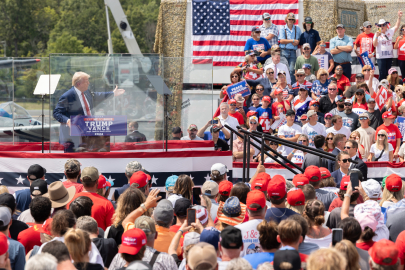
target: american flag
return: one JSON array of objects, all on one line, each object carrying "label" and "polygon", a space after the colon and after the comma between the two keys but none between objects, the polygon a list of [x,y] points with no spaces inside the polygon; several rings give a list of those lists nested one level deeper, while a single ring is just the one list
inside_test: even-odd
[{"label": "american flag", "polygon": [[[235,66],[244,61],[244,47],[247,39],[250,38],[252,26],[263,24],[262,18],[262,14],[266,12],[270,14],[272,23],[279,26],[285,25],[284,18],[290,12],[294,13],[298,21],[298,0],[235,0],[223,1],[201,0],[192,0],[193,56],[201,58],[206,57],[213,57],[213,66]],[[203,63],[204,59],[199,61]],[[198,61],[193,62],[198,64]]]}]

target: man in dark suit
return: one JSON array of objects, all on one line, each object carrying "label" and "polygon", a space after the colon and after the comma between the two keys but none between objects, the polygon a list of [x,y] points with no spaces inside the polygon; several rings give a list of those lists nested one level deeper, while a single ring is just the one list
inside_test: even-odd
[{"label": "man in dark suit", "polygon": [[138,129],[139,127],[138,122],[134,121],[129,123],[128,128],[131,133],[126,136],[125,141],[126,142],[139,142],[146,141],[146,139],[145,135],[139,132]]},{"label": "man in dark suit", "polygon": [[358,147],[358,143],[354,140],[350,140],[348,141],[347,141],[344,148],[345,148],[345,151],[347,151],[351,157],[352,160],[357,162],[357,164],[353,163],[352,162],[349,168],[350,169],[357,169],[361,171],[363,176],[363,179],[367,180],[367,176],[368,170],[367,166],[357,155]]},{"label": "man in dark suit", "polygon": [[[312,153],[307,153],[304,157],[304,159],[302,165],[302,169],[304,169],[304,170],[309,166],[313,165],[319,167],[326,167],[327,163],[327,160],[324,158],[322,158],[317,155],[311,154]],[[314,144],[317,150],[323,151],[322,146],[323,146],[325,141],[325,137],[322,135],[316,135],[314,138]]]},{"label": "man in dark suit", "polygon": [[[347,140],[346,136],[343,134],[336,134],[335,136],[334,134],[333,142],[335,146],[335,148],[332,152],[332,154],[337,155],[342,151],[344,150],[344,147]],[[335,165],[335,160],[328,160],[328,165],[327,167],[330,172],[334,172],[336,170]]]},{"label": "man in dark suit", "polygon": [[60,127],[59,141],[62,145],[64,143],[78,141],[70,137],[70,127],[71,125],[70,120],[71,116],[83,115],[90,116],[94,114],[95,101],[100,101],[112,96],[118,96],[124,93],[126,90],[116,88],[111,92],[99,92],[91,93],[88,89],[90,75],[83,72],[76,72],[72,78],[72,87],[61,96],[54,110],[53,115],[56,120],[61,124]]}]

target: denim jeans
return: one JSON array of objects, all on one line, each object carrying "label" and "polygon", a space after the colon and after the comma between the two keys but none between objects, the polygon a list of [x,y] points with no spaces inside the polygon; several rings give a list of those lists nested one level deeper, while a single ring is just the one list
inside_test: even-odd
[{"label": "denim jeans", "polygon": [[392,64],[392,58],[387,58],[385,59],[377,59],[377,63],[379,68],[379,81],[383,80],[381,79],[386,79],[388,75],[388,70],[391,68]]},{"label": "denim jeans", "polygon": [[287,59],[289,66],[290,75],[291,79],[291,85],[295,83],[296,82],[295,75],[295,66],[297,57],[296,54],[296,50],[288,49],[282,49],[281,55],[285,57]]}]

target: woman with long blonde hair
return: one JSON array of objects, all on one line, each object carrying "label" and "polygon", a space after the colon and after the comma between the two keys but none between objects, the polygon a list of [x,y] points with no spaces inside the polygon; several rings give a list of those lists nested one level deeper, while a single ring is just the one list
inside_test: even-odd
[{"label": "woman with long blonde hair", "polygon": [[334,133],[330,132],[332,133],[328,133],[325,139],[325,144],[324,142],[323,150],[327,152],[332,152],[335,148],[335,146],[333,142],[334,137]]},{"label": "woman with long blonde hair", "polygon": [[378,131],[377,137],[377,141],[372,145],[370,149],[370,153],[368,158],[367,161],[387,161],[392,162],[393,160],[393,151],[394,151],[393,147],[391,143],[388,143],[388,135],[386,131],[382,129]]},{"label": "woman with long blonde hair", "polygon": [[347,265],[346,270],[359,270],[360,266],[359,261],[360,261],[360,257],[356,248],[354,244],[348,240],[342,240],[336,244],[334,248],[339,251],[344,255],[347,260]]},{"label": "woman with long blonde hair", "polygon": [[401,178],[401,177],[395,174],[392,174],[387,177],[386,178],[384,184],[385,182],[384,188],[382,194],[382,198],[380,202],[380,206],[385,207],[385,208],[398,202],[404,198],[404,183]]},{"label": "woman with long blonde hair", "polygon": [[390,85],[391,90],[394,91],[395,87],[400,84],[400,80],[397,69],[396,71],[396,68],[390,68],[388,72],[388,74],[387,79]]},{"label": "woman with long blonde hair", "polygon": [[[113,222],[108,233],[108,238],[112,238],[116,240],[117,245],[120,245],[122,240],[121,240],[124,229],[122,225],[122,221],[133,211],[138,208],[141,204],[145,202],[146,199],[144,194],[136,187],[130,186],[118,199],[117,203],[117,207],[113,216]],[[149,210],[143,214],[150,216]]]}]

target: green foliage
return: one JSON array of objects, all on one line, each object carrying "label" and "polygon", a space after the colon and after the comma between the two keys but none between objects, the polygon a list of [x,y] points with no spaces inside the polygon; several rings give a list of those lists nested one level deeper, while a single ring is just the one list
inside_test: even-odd
[{"label": "green foliage", "polygon": [[[100,0],[10,0],[0,0],[0,41],[6,41],[7,47],[7,56],[18,57],[35,57],[46,56],[50,53],[104,53],[108,52],[107,39],[107,28],[104,1]],[[121,4],[134,34],[142,52],[152,53],[156,24],[159,10],[160,0],[121,0]],[[111,13],[109,14],[114,53],[127,53],[125,44]]]}]

